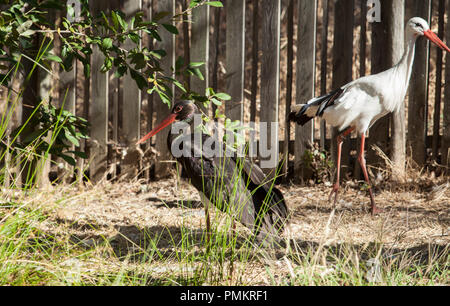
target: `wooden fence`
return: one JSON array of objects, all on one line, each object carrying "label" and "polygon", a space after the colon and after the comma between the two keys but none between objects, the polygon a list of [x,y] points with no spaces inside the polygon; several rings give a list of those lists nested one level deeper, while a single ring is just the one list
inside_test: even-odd
[{"label": "wooden fence", "polygon": [[[325,150],[334,151],[333,132],[323,122],[317,121],[304,127],[295,127],[284,124],[292,104],[304,103],[315,95],[322,94],[355,78],[387,69],[397,62],[402,54],[405,21],[414,16],[420,16],[431,22],[433,30],[438,30],[438,35],[450,44],[450,22],[446,22],[446,12],[450,7],[450,0],[384,0],[378,1],[352,0],[223,0],[224,8],[204,6],[194,9],[190,18],[192,23],[182,22],[176,23],[180,33],[177,38],[168,32],[161,32],[161,43],[144,39],[143,43],[149,46],[165,49],[167,54],[163,59],[162,67],[169,75],[178,55],[196,62],[206,62],[205,81],[190,79],[190,87],[197,92],[203,92],[208,87],[231,94],[232,100],[224,104],[227,117],[245,122],[253,121],[280,122],[276,130],[269,129],[269,135],[275,133],[279,141],[269,144],[282,153],[279,160],[289,155],[296,174],[302,174],[302,154],[315,143]],[[166,134],[162,133],[139,149],[135,144],[136,140],[170,111],[159,99],[139,90],[129,76],[119,80],[106,73],[101,73],[102,55],[95,49],[92,58],[92,76],[86,81],[78,69],[60,76],[64,88],[70,88],[66,108],[88,117],[91,127],[91,138],[82,148],[89,153],[89,176],[94,183],[105,177],[120,175],[150,177],[148,164],[142,154],[151,144],[159,153],[154,171],[155,178],[166,176],[172,164],[166,144]],[[446,65],[442,51],[422,39],[418,42],[414,69],[406,111],[397,116],[389,116],[379,121],[369,134],[368,147],[375,143],[398,163],[404,164],[405,156],[411,156],[419,166],[424,166],[430,158],[449,166],[450,128],[450,65]],[[168,11],[173,15],[186,6],[185,0],[117,0],[113,1],[91,1],[92,13],[119,8],[129,17],[141,9],[149,16],[156,12]],[[346,142],[343,152],[344,169],[359,171],[352,161],[359,140],[353,139]],[[380,2],[381,23],[369,22],[367,15],[377,11]],[[369,157],[368,164],[377,164],[377,156],[372,153]],[[86,167],[80,160],[78,166]],[[283,170],[289,170],[286,162]]]}]

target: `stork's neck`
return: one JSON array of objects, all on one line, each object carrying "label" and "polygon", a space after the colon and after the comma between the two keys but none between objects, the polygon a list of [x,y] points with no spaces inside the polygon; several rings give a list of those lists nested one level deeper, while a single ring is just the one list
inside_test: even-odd
[{"label": "stork's neck", "polygon": [[415,46],[418,36],[414,35],[413,31],[406,30],[405,37],[405,50],[403,56],[400,61],[395,67],[397,71],[405,76],[405,91],[408,86],[412,71],[414,61],[415,51]]}]

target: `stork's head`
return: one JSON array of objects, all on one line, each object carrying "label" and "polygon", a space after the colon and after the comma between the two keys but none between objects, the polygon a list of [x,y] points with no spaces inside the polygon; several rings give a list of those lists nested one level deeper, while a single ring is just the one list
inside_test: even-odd
[{"label": "stork's head", "polygon": [[450,52],[450,51],[449,47],[445,45],[442,41],[435,33],[430,30],[430,27],[428,23],[423,19],[419,17],[415,17],[411,19],[410,19],[407,24],[407,28],[412,32],[414,36],[418,37],[419,36],[424,36],[432,42],[442,49],[447,51]]},{"label": "stork's head", "polygon": [[189,123],[194,117],[194,116],[198,111],[198,109],[194,102],[187,100],[183,100],[176,103],[172,109],[168,117],[165,119],[157,126],[139,141],[137,144],[140,144],[144,142],[155,135],[166,127],[177,121],[183,121]]}]

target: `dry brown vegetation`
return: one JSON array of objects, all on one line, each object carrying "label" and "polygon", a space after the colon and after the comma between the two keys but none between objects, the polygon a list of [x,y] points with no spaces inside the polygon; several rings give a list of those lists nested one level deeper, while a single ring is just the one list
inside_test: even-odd
[{"label": "dry brown vegetation", "polygon": [[[336,208],[328,202],[329,184],[307,187],[291,185],[280,186],[291,211],[291,223],[283,236],[286,240],[275,250],[244,247],[252,256],[232,260],[233,247],[214,246],[226,250],[223,264],[204,252],[205,219],[204,210],[195,189],[185,181],[174,178],[145,185],[139,183],[101,184],[94,187],[55,187],[45,191],[31,191],[27,194],[7,192],[9,202],[20,202],[30,210],[39,209],[46,216],[44,221],[37,223],[36,237],[41,241],[59,241],[71,249],[57,258],[45,259],[35,265],[64,271],[62,279],[52,279],[48,283],[83,284],[99,284],[99,275],[120,276],[124,284],[137,284],[135,279],[145,275],[145,284],[281,285],[286,284],[368,284],[369,260],[381,260],[382,277],[372,284],[448,284],[450,205],[450,182],[442,179],[434,179],[422,174],[403,183],[395,183],[379,181],[375,183],[376,200],[385,212],[373,218],[368,211],[368,198],[363,187],[356,182],[349,182],[343,186],[341,198]],[[220,212],[212,215],[217,231],[228,231],[227,225],[228,217]],[[245,227],[237,226],[238,246],[234,252],[244,252],[241,248],[250,233]],[[0,210],[2,218],[14,212],[9,206]],[[203,277],[198,276],[205,268],[205,259],[211,271]],[[229,275],[231,263],[233,267],[233,276]],[[185,250],[186,236],[190,242]],[[131,277],[135,282],[126,282]]]}]

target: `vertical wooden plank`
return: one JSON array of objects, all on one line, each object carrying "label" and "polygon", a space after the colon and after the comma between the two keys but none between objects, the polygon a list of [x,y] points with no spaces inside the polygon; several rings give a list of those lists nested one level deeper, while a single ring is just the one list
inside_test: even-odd
[{"label": "vertical wooden plank", "polygon": [[[408,130],[407,147],[410,151],[412,157],[419,167],[424,165],[426,160],[426,147],[427,125],[428,101],[428,86],[429,64],[429,40],[425,39],[419,39],[416,44],[416,53],[410,85],[410,89],[408,113]],[[415,0],[415,15],[421,17],[430,22],[431,14],[431,0]]]},{"label": "vertical wooden plank", "polygon": [[294,51],[293,47],[294,41],[294,0],[290,0],[288,5],[287,30],[287,56],[286,95],[285,123],[286,122],[285,128],[284,143],[283,150],[284,154],[283,169],[283,173],[287,179],[288,174],[289,158],[289,148],[290,138],[291,126],[289,122],[289,115],[291,111],[293,88],[293,73]]},{"label": "vertical wooden plank", "polygon": [[[92,93],[90,106],[91,138],[91,142],[90,151],[91,155],[90,172],[90,180],[95,183],[100,181],[105,175],[107,168],[107,153],[108,131],[108,98],[109,86],[108,81],[109,73],[104,73],[100,72],[100,68],[105,58],[97,46],[94,46],[91,58],[92,72],[91,76],[92,86]],[[94,16],[108,9],[108,5],[109,3],[101,1],[93,1],[95,2],[90,2],[91,10]]]},{"label": "vertical wooden plank", "polygon": [[[183,36],[183,45],[184,59],[186,63],[190,60],[191,56],[190,55],[190,36],[189,29],[190,21],[189,14],[185,13],[182,18],[183,20],[182,28]],[[181,7],[182,5],[182,11],[186,11],[188,10],[189,0],[182,0]],[[186,75],[185,74],[184,79],[186,85],[186,89],[190,89],[190,76]]]},{"label": "vertical wooden plank", "polygon": [[[389,0],[383,0],[381,3],[381,22],[375,22],[371,23],[372,29],[372,41],[371,64],[371,74],[377,74],[391,67],[390,62],[383,51],[386,49],[386,43],[388,39],[389,27],[388,16],[390,15],[389,10],[390,9]],[[372,146],[375,145],[379,147],[383,152],[387,152],[388,147],[391,118],[392,115],[388,115],[378,120],[369,130],[369,137],[366,148],[368,164],[375,165],[384,165],[384,161],[377,155],[376,151],[372,150]]]},{"label": "vertical wooden plank", "polygon": [[261,71],[261,91],[260,93],[261,101],[260,122],[267,124],[267,134],[260,137],[266,137],[267,141],[267,149],[271,155],[261,159],[261,164],[267,174],[274,176],[277,164],[279,148],[278,139],[278,116],[279,94],[279,85],[280,75],[279,70],[280,48],[280,14],[281,0],[264,0],[260,1],[262,17],[262,24],[261,28],[264,35],[264,43],[262,46],[262,64]]},{"label": "vertical wooden plank", "polygon": [[[450,99],[447,97],[450,97],[450,53],[446,53],[445,79],[444,95],[448,99],[444,99],[443,122],[443,136],[441,149],[442,159],[441,164],[448,166],[447,173],[450,174],[450,138]],[[448,44],[450,41],[450,20],[447,20],[447,24],[445,30],[446,43]],[[450,0],[447,0],[446,5],[448,9],[450,6]]]},{"label": "vertical wooden plank", "polygon": [[[211,85],[213,89],[217,92],[218,88],[218,79],[219,61],[220,47],[221,37],[220,32],[221,18],[221,12],[222,8],[213,8],[214,14],[214,26],[213,24],[214,30],[213,39],[214,43],[213,45],[213,49],[211,53],[214,56],[210,60],[212,64],[211,79]],[[215,113],[216,106],[214,104],[213,109],[213,113]]]},{"label": "vertical wooden plank", "polygon": [[[387,52],[386,55],[389,67],[396,65],[401,59],[404,53],[404,37],[405,25],[404,21],[405,11],[405,0],[391,0],[387,3],[389,4],[387,17],[388,27]],[[403,178],[405,173],[406,151],[405,103],[402,103],[399,108],[399,111],[392,114],[391,147],[391,159],[393,163],[393,178]]]},{"label": "vertical wooden plank", "polygon": [[[46,104],[50,103],[50,99],[52,95],[53,88],[52,75],[42,69],[39,69],[34,72],[39,74],[39,102]],[[36,168],[36,180],[37,186],[42,187],[50,185],[49,174],[51,166],[51,157],[50,153],[43,152],[42,151],[43,155],[37,163]],[[52,136],[52,131],[49,131],[48,135],[45,137],[45,141],[50,144]],[[54,20],[55,16],[54,14],[49,14],[48,18]],[[46,38],[45,41],[49,41]]]},{"label": "vertical wooden plank", "polygon": [[[175,36],[171,33],[162,29],[159,33],[161,37],[162,41],[157,43],[155,47],[158,49],[162,49],[166,51],[166,56],[161,59],[161,67],[166,75],[174,77],[170,67],[175,67]],[[156,178],[160,178],[168,176],[169,163],[165,162],[171,159],[171,155],[167,146],[167,140],[168,130],[158,133],[156,136],[156,144],[155,148],[159,152],[158,161],[155,166],[155,174]],[[167,0],[163,1],[158,1],[156,9],[157,13],[168,12],[169,16],[161,20],[162,23],[171,23],[170,18],[175,15],[175,0]],[[154,96],[154,108],[156,112],[156,120],[159,122],[168,116],[170,112],[170,108],[165,104],[162,101],[158,96]],[[171,88],[174,92],[174,87],[172,84]],[[173,99],[171,104],[173,105]]]},{"label": "vertical wooden plank", "polygon": [[231,100],[225,104],[225,113],[227,117],[233,120],[243,120],[244,102],[244,80],[245,40],[245,1],[239,0],[228,0],[226,3],[226,68],[227,74],[226,78],[227,84],[227,93],[231,96]]},{"label": "vertical wooden plank", "polygon": [[[129,72],[123,77],[122,84],[122,95],[127,98],[123,100],[124,105],[123,109],[125,110],[122,114],[122,124],[123,138],[127,147],[127,154],[130,156],[138,156],[136,150],[137,148],[135,144],[140,138],[140,123],[141,101],[142,93],[135,81],[131,76]],[[128,23],[137,12],[142,11],[142,0],[127,0],[123,2],[123,10],[125,14],[125,18]],[[137,176],[138,168],[138,161],[134,158],[125,158],[122,162],[122,166],[123,174],[128,176],[131,179]],[[124,49],[129,50],[135,48],[136,44],[129,39],[127,39],[124,44]]]},{"label": "vertical wooden plank", "polygon": [[360,34],[360,77],[365,76],[366,74],[366,62],[367,40],[367,11],[368,13],[367,5],[367,1],[365,0],[360,0],[360,4],[361,16],[360,23],[361,27]]},{"label": "vertical wooden plank", "polygon": [[[60,107],[62,107],[73,114],[76,114],[76,96],[77,92],[76,89],[77,65],[77,61],[74,61],[73,69],[67,72],[61,70],[59,74],[61,85],[59,92],[60,102]],[[63,177],[64,181],[69,182],[71,178],[72,171],[74,170],[72,166],[67,165],[63,170],[58,170],[58,177]],[[68,172],[64,169],[70,169]],[[77,147],[76,150],[80,150]]]},{"label": "vertical wooden plank", "polygon": [[[333,88],[339,88],[352,80],[353,54],[353,34],[354,16],[355,0],[336,0],[335,5],[334,43],[333,50],[333,78],[332,82]],[[344,178],[349,165],[350,145],[350,141],[344,141],[342,152],[342,174]],[[333,129],[331,145],[331,149],[334,161],[336,160],[337,150],[336,139],[337,129]]]},{"label": "vertical wooden plank", "polygon": [[[35,70],[31,73],[33,69],[34,63],[27,58],[22,59],[22,63],[24,71],[24,82],[22,83],[21,90],[23,87],[22,103],[21,124],[25,123],[32,114],[35,106],[39,103],[37,95],[39,88],[39,79],[37,70]],[[35,183],[31,181],[31,173],[34,171],[35,163],[31,163],[30,161],[26,161],[23,166],[21,170],[21,180],[24,187],[32,187],[30,185]],[[21,133],[20,138],[23,141],[27,136],[33,132],[33,128],[27,124]],[[32,44],[33,43],[34,48],[38,49],[38,37],[34,37]]]},{"label": "vertical wooden plank", "polygon": [[201,80],[195,76],[191,76],[190,84],[191,86],[191,90],[204,96],[206,90],[209,86],[209,72],[208,68],[209,58],[209,29],[210,17],[209,19],[210,9],[209,5],[205,5],[195,8],[192,12],[191,39],[190,56],[190,62],[203,62],[206,64],[200,68],[205,80]]},{"label": "vertical wooden plank", "polygon": [[[436,77],[435,100],[434,106],[433,127],[433,134],[432,147],[433,157],[435,161],[438,161],[440,143],[439,142],[440,138],[441,116],[442,89],[443,71],[443,50],[439,48],[436,48],[437,52],[436,59]],[[445,0],[439,0],[438,13],[439,18],[438,23],[438,36],[442,38],[444,34],[445,18]]]},{"label": "vertical wooden plank", "polygon": [[[298,1],[298,15],[299,21],[297,45],[297,61],[296,100],[296,104],[304,104],[309,100],[314,97],[315,89],[315,54],[316,34],[317,0],[309,1]],[[311,122],[302,127],[296,125],[295,138],[295,162],[294,167],[296,175],[303,176],[302,157],[304,153],[313,142],[314,136],[314,124],[312,120]]]},{"label": "vertical wooden plank", "polygon": [[259,27],[260,23],[259,16],[259,0],[253,0],[253,14],[252,19],[253,17],[252,34],[252,65],[251,88],[250,122],[256,122],[256,116],[257,110],[256,103],[257,105],[258,83],[258,70],[259,48]]},{"label": "vertical wooden plank", "polygon": [[[322,0],[323,4],[322,5],[323,9],[322,34],[321,66],[320,83],[321,88],[320,89],[321,95],[327,94],[327,72],[328,64],[327,66],[328,60],[328,38],[329,16],[329,0]],[[320,120],[320,148],[325,151],[326,135],[327,128],[325,120]]]},{"label": "vertical wooden plank", "polygon": [[[360,67],[359,76],[362,77],[366,75],[366,61],[367,55],[366,57],[367,47],[367,15],[368,9],[366,0],[360,0],[360,9],[361,13],[360,18],[360,24],[361,28],[360,33],[360,49],[359,53],[360,59]],[[358,180],[361,176],[361,168],[358,162],[355,161],[353,171],[353,178]],[[359,148],[361,144],[361,136],[357,134],[357,143],[356,148]]]}]

